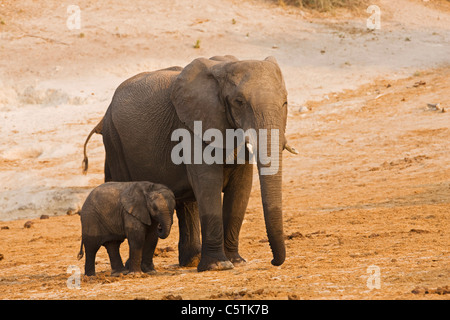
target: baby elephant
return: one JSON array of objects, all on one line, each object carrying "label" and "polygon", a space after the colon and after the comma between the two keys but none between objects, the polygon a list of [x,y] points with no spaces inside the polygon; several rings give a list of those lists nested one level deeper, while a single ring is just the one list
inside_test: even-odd
[{"label": "baby elephant", "polygon": [[[82,228],[82,240],[78,259],[83,258],[83,244],[86,251],[85,274],[89,276],[95,275],[95,257],[97,252],[102,245],[106,247],[110,260],[112,270],[111,275],[117,277],[120,273],[147,272],[154,271],[153,255],[159,238],[164,239],[169,235],[173,220],[173,214],[175,206],[175,198],[173,192],[165,186],[148,182],[108,182],[97,187],[88,196],[80,212]],[[119,251],[119,246],[127,237],[129,245],[129,259],[127,263],[128,271],[124,266]]]}]

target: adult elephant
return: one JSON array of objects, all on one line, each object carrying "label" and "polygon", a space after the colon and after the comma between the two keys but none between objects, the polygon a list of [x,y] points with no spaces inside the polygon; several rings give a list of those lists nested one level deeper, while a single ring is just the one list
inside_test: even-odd
[{"label": "adult elephant", "polygon": [[[278,168],[277,172],[269,174],[262,173],[269,165],[258,159],[257,164],[260,177],[261,194],[267,233],[273,256],[272,264],[278,266],[286,260],[282,220],[282,148],[294,151],[286,144],[285,133],[287,114],[287,93],[281,71],[275,59],[271,56],[262,61],[249,60],[241,61],[232,56],[196,59],[184,68],[174,67],[157,71],[141,73],[123,82],[116,90],[111,103],[102,121],[92,132],[102,133],[106,152],[105,169],[105,181],[128,181],[145,180],[166,185],[174,192],[177,200],[176,210],[179,221],[180,236],[179,243],[179,265],[192,265],[198,262],[197,271],[232,269],[234,264],[246,261],[238,253],[238,238],[251,191],[253,165],[247,160],[243,163],[207,163],[203,160],[175,164],[171,156],[179,141],[172,141],[172,134],[178,129],[185,129],[195,133],[195,121],[201,121],[202,131],[198,135],[204,139],[200,144],[202,152],[212,143],[202,135],[209,129],[215,129],[225,137],[228,129],[256,130],[268,129],[267,141],[276,141],[277,149],[271,151],[274,156],[271,165]],[[277,129],[279,134],[272,137],[272,129]]]}]

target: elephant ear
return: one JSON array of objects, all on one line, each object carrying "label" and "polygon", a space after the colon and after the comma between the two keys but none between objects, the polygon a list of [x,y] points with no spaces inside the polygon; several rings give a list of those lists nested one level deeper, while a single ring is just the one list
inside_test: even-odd
[{"label": "elephant ear", "polygon": [[145,190],[145,186],[139,183],[131,183],[128,187],[123,190],[120,195],[120,201],[123,207],[127,213],[133,216],[137,219],[142,223],[146,225],[151,225],[151,218],[150,213],[147,207],[147,203],[146,198],[147,191]]},{"label": "elephant ear", "polygon": [[220,96],[221,88],[219,80],[217,77],[218,71],[224,68],[229,63],[238,60],[232,56],[215,56],[210,59],[200,58],[196,59],[186,66],[174,82],[171,96],[171,100],[175,107],[179,119],[192,131],[197,134],[201,132],[194,132],[194,121],[201,121],[202,125],[202,129],[201,136],[207,129],[218,129],[225,137],[226,129],[230,127],[227,118],[225,107]]}]

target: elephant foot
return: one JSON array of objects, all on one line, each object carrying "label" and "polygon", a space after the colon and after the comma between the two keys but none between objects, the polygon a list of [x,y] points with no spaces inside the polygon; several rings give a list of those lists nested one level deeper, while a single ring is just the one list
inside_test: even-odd
[{"label": "elephant foot", "polygon": [[144,273],[149,275],[153,275],[157,274],[157,272],[154,268],[153,270],[149,270],[144,272]]},{"label": "elephant foot", "polygon": [[126,273],[128,271],[124,269],[125,270],[119,271],[112,271],[111,273],[111,277],[119,277],[121,275]]},{"label": "elephant foot", "polygon": [[122,273],[125,275],[135,275],[140,274],[142,273],[142,269],[138,266],[136,266],[132,267],[130,260],[128,259],[125,265],[125,268]]},{"label": "elephant foot", "polygon": [[190,253],[185,253],[187,252],[181,253],[180,251],[179,259],[179,263],[180,267],[195,267],[199,264],[201,259],[201,255],[199,251],[198,252],[197,250]]},{"label": "elephant foot", "polygon": [[234,266],[240,266],[246,264],[246,260],[240,256],[238,252],[226,252],[226,255],[228,259],[232,262]]},{"label": "elephant foot", "polygon": [[85,273],[85,276],[89,278],[91,278],[96,277],[96,273],[95,272],[93,273]]},{"label": "elephant foot", "polygon": [[142,272],[149,274],[152,274],[157,272],[155,271],[153,263],[149,264],[145,264],[143,263],[142,262],[141,267]]},{"label": "elephant foot", "polygon": [[199,263],[197,267],[198,272],[209,271],[217,271],[233,269],[234,267],[233,263],[232,263],[228,260],[219,260],[211,258],[202,258]]},{"label": "elephant foot", "polygon": [[112,269],[111,274],[112,277],[118,277],[122,274],[126,274],[124,273],[128,272],[127,267],[126,269],[123,265],[121,268]]},{"label": "elephant foot", "polygon": [[142,272],[140,271],[128,271],[128,270],[122,273],[125,275],[130,276],[134,277],[132,276],[137,276],[142,275]]}]

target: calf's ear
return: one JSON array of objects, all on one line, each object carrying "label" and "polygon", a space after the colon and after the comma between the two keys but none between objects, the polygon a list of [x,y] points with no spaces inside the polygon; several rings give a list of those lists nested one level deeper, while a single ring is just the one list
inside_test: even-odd
[{"label": "calf's ear", "polygon": [[146,225],[151,225],[151,221],[150,212],[148,211],[145,191],[144,186],[137,183],[133,183],[128,187],[121,192],[120,197],[120,201],[125,211],[129,214],[133,216],[137,219],[142,223]]}]

